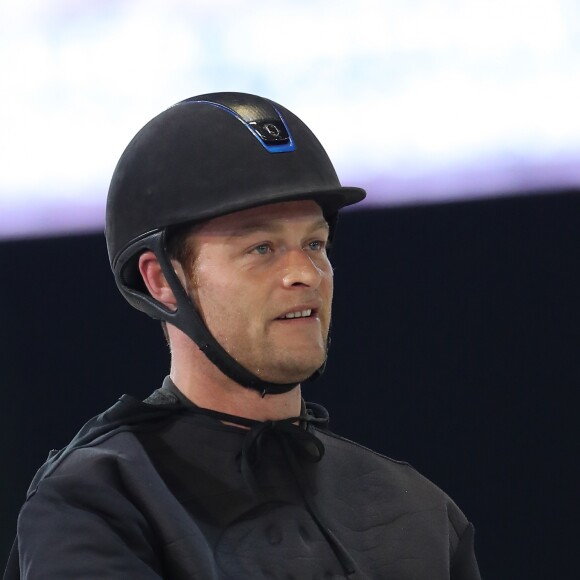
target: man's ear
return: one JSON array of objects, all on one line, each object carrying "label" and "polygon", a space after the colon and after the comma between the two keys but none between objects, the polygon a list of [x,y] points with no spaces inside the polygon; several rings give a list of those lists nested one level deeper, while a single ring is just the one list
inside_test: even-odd
[{"label": "man's ear", "polygon": [[157,258],[152,251],[147,251],[140,255],[138,264],[140,273],[151,296],[171,310],[176,310],[176,300],[174,294],[167,281]]}]

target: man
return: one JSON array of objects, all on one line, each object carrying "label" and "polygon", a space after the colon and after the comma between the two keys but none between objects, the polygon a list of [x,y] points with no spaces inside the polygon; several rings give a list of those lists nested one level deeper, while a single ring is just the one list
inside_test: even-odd
[{"label": "man", "polygon": [[67,448],[53,454],[35,477],[19,519],[17,540],[7,570],[7,578],[23,578],[312,579],[316,578],[466,580],[479,579],[473,548],[473,529],[452,500],[405,464],[392,461],[327,431],[328,414],[321,406],[303,403],[300,384],[324,370],[330,325],[333,282],[328,250],[335,232],[338,210],[365,197],[362,189],[342,187],[322,146],[304,124],[287,109],[259,97],[234,92],[199,96],[179,103],[149,122],[128,145],[115,170],[108,197],[106,235],[111,264],[119,289],[133,306],[162,321],[171,349],[171,371],[163,386],[143,402],[127,396],[85,426]]}]

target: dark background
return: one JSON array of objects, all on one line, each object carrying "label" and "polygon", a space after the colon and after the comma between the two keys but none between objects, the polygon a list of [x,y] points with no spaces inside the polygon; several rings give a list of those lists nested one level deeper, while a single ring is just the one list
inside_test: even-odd
[{"label": "dark background", "polygon": [[[574,563],[578,543],[579,496],[580,276],[580,197],[576,191],[464,203],[348,212],[342,217],[333,255],[336,273],[335,315],[331,353],[326,375],[305,389],[305,397],[327,406],[333,430],[389,456],[408,461],[450,494],[475,524],[478,556],[484,579],[578,579]],[[96,235],[0,243],[0,376],[2,380],[1,443],[2,463],[0,560],[5,560],[15,530],[16,516],[30,480],[50,449],[64,446],[84,421],[113,403],[124,392],[144,397],[160,384],[170,362],[159,325],[129,307],[117,292],[107,261],[104,237]]]}]

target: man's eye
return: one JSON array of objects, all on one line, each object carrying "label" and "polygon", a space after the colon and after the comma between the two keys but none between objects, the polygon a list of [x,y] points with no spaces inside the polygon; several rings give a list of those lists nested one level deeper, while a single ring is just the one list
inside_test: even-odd
[{"label": "man's eye", "polygon": [[320,251],[324,249],[325,247],[325,242],[320,240],[316,240],[308,243],[308,245],[311,250],[316,251]]},{"label": "man's eye", "polygon": [[271,250],[271,247],[267,244],[260,244],[251,251],[260,255],[264,255],[268,254]]}]

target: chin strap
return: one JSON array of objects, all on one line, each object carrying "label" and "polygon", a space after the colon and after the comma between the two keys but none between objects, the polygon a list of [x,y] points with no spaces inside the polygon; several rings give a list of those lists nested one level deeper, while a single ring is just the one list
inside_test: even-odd
[{"label": "chin strap", "polygon": [[[242,386],[259,392],[262,396],[286,393],[296,387],[300,383],[275,383],[263,380],[238,363],[219,343],[209,331],[195,305],[179,280],[166,250],[165,237],[165,230],[145,234],[141,240],[135,242],[120,255],[114,267],[117,284],[121,292],[132,305],[152,317],[174,325],[194,341],[211,362],[227,376]],[[172,311],[150,296],[144,288],[140,288],[129,280],[124,279],[123,273],[130,260],[145,250],[153,251],[158,259],[164,275],[176,298],[177,309]],[[325,363],[314,374],[307,378],[316,378],[324,369]]]},{"label": "chin strap", "polygon": [[[119,257],[120,264],[115,265],[116,278],[119,288],[128,301],[134,306],[154,318],[173,324],[194,341],[211,362],[227,376],[242,386],[259,392],[262,396],[286,393],[296,387],[300,383],[275,383],[263,380],[238,363],[219,343],[208,329],[191,298],[183,287],[174,269],[166,250],[165,229],[157,232],[151,232],[127,249],[127,256],[123,252]],[[124,261],[146,250],[154,251],[164,275],[176,298],[177,309],[172,311],[150,296],[145,289],[139,289],[123,278]],[[316,372],[306,379],[314,379],[324,371],[325,363]],[[116,274],[120,271],[121,275]]]}]

